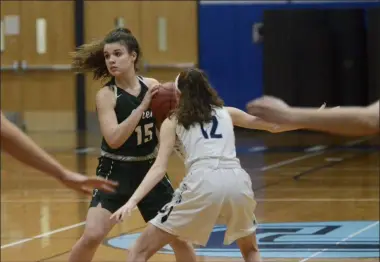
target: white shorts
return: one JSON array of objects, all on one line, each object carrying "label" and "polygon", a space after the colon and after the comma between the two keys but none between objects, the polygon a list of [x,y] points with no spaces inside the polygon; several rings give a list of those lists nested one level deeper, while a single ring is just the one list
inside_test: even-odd
[{"label": "white shorts", "polygon": [[222,224],[227,226],[223,244],[228,245],[238,239],[249,235],[256,231],[257,224],[254,212],[256,205],[249,175],[241,168],[206,169],[198,169],[189,173],[184,179],[180,186],[175,192],[172,201],[165,206],[150,223],[168,233],[195,244],[205,246],[207,242],[215,224]]}]

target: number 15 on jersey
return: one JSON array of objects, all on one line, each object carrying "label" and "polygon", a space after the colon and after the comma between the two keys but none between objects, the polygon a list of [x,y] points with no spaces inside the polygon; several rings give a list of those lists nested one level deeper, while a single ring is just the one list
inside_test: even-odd
[{"label": "number 15 on jersey", "polygon": [[146,143],[152,140],[153,138],[153,133],[152,129],[153,127],[153,123],[149,123],[142,126],[137,126],[135,130],[135,131],[137,134],[137,145],[141,145],[142,143]]}]

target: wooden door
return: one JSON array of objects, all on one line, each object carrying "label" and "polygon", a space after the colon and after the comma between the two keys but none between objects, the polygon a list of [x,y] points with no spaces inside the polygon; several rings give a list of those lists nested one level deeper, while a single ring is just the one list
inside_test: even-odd
[{"label": "wooden door", "polygon": [[171,68],[164,68],[168,65],[189,64],[189,63],[198,64],[198,58],[197,1],[141,1],[141,38],[140,42],[142,47],[144,63],[155,67],[144,73],[147,76],[153,77],[160,81],[174,81],[175,77],[181,69]]},{"label": "wooden door", "polygon": [[[20,1],[3,1],[1,4],[1,25],[2,23],[1,34],[4,49],[1,52],[1,65],[2,69],[1,74],[1,109],[5,112],[13,112],[20,113],[23,109],[22,96],[19,79],[20,78],[17,72],[17,64],[21,57],[21,41],[19,29],[19,23],[17,26],[17,21],[19,22],[20,16]],[[9,69],[14,65],[16,66],[15,70]]]},{"label": "wooden door", "polygon": [[[74,1],[21,1],[21,32],[22,46],[20,51],[22,64],[32,67],[59,65],[64,65],[68,66],[70,63],[69,52],[73,50],[75,46],[74,31]],[[24,71],[20,82],[22,90],[24,107],[24,117],[27,130],[34,131],[57,130],[63,131],[68,130],[75,130],[75,77],[73,73],[68,70],[60,70],[54,71],[35,68],[35,70],[29,70]],[[37,23],[45,24],[47,33],[37,37]],[[45,36],[46,48],[45,51],[40,41]]]},{"label": "wooden door", "polygon": [[[85,1],[85,39],[86,43],[98,39],[102,39],[110,31],[116,27],[116,21],[118,18],[124,21],[124,26],[130,29],[137,38],[140,39],[140,1]],[[86,79],[86,110],[89,112],[95,112],[95,96],[97,92],[104,84],[99,81],[94,81],[91,74],[87,74]]]}]

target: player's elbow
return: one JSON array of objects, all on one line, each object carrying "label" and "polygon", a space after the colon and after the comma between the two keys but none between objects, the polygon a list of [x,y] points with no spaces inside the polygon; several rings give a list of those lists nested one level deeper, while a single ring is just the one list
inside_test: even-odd
[{"label": "player's elbow", "polygon": [[113,135],[109,136],[104,136],[104,138],[108,146],[113,149],[117,149],[123,144],[122,141],[115,136],[111,136]]},{"label": "player's elbow", "polygon": [[274,125],[270,127],[267,129],[268,132],[273,133],[279,133],[284,131],[282,130],[281,129],[278,125]]},{"label": "player's elbow", "polygon": [[296,128],[285,126],[276,125],[272,127],[268,130],[271,133],[280,133],[292,131],[296,130],[298,128]]},{"label": "player's elbow", "polygon": [[119,143],[113,142],[109,142],[107,143],[111,149],[117,149],[122,145]]},{"label": "player's elbow", "polygon": [[120,132],[122,131],[118,128],[109,128],[107,129],[102,129],[102,132],[104,139],[110,148],[115,149],[117,149],[124,144],[129,137],[130,136],[129,132]]},{"label": "player's elbow", "polygon": [[274,124],[270,124],[267,129],[268,132],[273,133],[279,133],[283,132],[288,131],[287,129],[280,125]]}]

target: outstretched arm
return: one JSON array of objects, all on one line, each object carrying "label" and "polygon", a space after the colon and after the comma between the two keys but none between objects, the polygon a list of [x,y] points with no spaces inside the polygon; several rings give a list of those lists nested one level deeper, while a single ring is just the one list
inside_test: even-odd
[{"label": "outstretched arm", "polygon": [[47,153],[35,143],[17,127],[6,118],[1,111],[1,145],[4,150],[15,158],[24,163],[45,173],[49,174],[58,179],[62,178],[65,174],[65,169]]},{"label": "outstretched arm", "polygon": [[46,152],[41,148],[31,139],[5,117],[1,111],[1,123],[0,127],[1,131],[1,146],[5,151],[23,163],[47,174],[57,179],[69,187],[73,189],[87,194],[91,193],[91,187],[93,187],[110,192],[114,191],[113,187],[116,183],[98,178],[93,178],[91,179],[85,176],[70,171],[66,169]]},{"label": "outstretched arm", "polygon": [[333,110],[319,110],[316,108],[308,108],[290,107],[284,103],[281,99],[269,96],[266,96],[252,101],[247,105],[247,109],[250,114],[257,116],[264,120],[279,124],[298,125],[303,128],[308,129],[327,132],[341,135],[358,136],[375,134],[380,131],[379,124],[379,101],[376,102],[366,107],[345,107],[333,108]]},{"label": "outstretched arm", "polygon": [[378,133],[380,132],[379,123],[379,100],[377,102],[367,107],[342,107],[332,110],[324,111],[326,110],[317,111],[316,109],[306,108],[290,108],[289,114],[293,115],[292,120],[293,124],[301,125],[309,129],[334,133],[344,135],[370,135]]},{"label": "outstretched arm", "polygon": [[278,125],[273,123],[267,122],[255,116],[250,115],[243,111],[239,109],[232,107],[226,107],[232,119],[234,125],[237,126],[250,129],[264,130],[267,131],[274,133],[275,133],[288,131],[300,129],[296,126],[288,125]]}]

